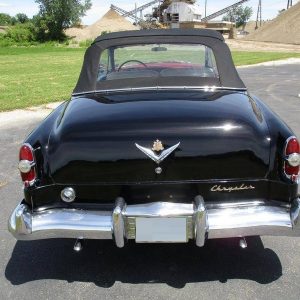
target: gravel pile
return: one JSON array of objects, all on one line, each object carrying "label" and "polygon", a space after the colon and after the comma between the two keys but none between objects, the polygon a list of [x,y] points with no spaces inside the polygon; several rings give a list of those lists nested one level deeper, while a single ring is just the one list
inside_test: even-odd
[{"label": "gravel pile", "polygon": [[66,34],[71,37],[78,41],[97,38],[95,37],[99,36],[103,32],[112,32],[130,30],[135,30],[139,29],[138,27],[133,25],[130,21],[120,15],[116,12],[114,10],[110,9],[102,18],[93,24],[84,28],[71,28],[66,30]]},{"label": "gravel pile", "polygon": [[274,42],[278,43],[295,44],[300,45],[300,2],[299,2],[286,11],[282,13],[276,18],[255,31],[248,35],[245,39],[253,41]]}]

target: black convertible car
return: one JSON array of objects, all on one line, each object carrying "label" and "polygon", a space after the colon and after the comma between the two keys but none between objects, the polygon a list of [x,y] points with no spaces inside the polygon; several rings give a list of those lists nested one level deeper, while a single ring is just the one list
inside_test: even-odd
[{"label": "black convertible car", "polygon": [[20,149],[19,168],[24,185],[24,198],[9,218],[9,230],[17,239],[26,240],[57,238],[76,238],[74,249],[80,251],[82,239],[113,239],[118,247],[123,247],[129,238],[139,243],[150,242],[180,243],[194,240],[197,246],[204,246],[206,239],[239,237],[241,247],[247,247],[244,237],[256,235],[300,235],[299,215],[300,201],[297,193],[300,159],[299,143],[291,130],[261,100],[250,94],[238,75],[233,63],[230,52],[222,36],[216,32],[208,30],[152,30],[114,33],[98,37],[86,52],[83,68],[71,99],[61,105],[35,130],[28,137]]}]

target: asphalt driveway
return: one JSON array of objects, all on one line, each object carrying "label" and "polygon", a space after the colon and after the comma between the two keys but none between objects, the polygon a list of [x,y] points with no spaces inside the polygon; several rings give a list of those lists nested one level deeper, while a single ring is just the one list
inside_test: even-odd
[{"label": "asphalt driveway", "polygon": [[[7,218],[22,196],[21,184],[16,166],[19,146],[28,132],[38,124],[42,117],[35,115],[13,122],[0,124],[0,269],[0,299],[186,299],[300,299],[300,238],[278,237],[248,238],[248,250],[241,250],[236,239],[208,241],[204,248],[198,248],[192,243],[185,245],[147,245],[130,243],[123,249],[117,249],[111,241],[89,241],[82,252],[77,254],[72,251],[73,240],[51,240],[27,242],[16,242],[7,231]],[[261,98],[286,121],[300,138],[300,64],[268,67],[256,67],[239,69],[240,74],[252,92]]]}]

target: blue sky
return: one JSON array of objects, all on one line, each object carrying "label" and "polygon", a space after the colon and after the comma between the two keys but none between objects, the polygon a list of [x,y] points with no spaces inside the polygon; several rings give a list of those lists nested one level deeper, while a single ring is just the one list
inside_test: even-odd
[{"label": "blue sky", "polygon": [[[150,0],[138,0],[134,1],[124,0],[120,0],[116,1],[112,0],[92,0],[93,6],[91,10],[87,12],[87,16],[83,18],[83,24],[90,24],[98,20],[109,8],[110,4],[114,4],[126,10],[134,9],[135,3],[137,3],[137,5],[141,5],[145,3],[150,2]],[[38,7],[34,0],[0,0],[0,12],[7,13],[11,15],[14,15],[20,12],[25,13],[29,16],[35,15],[38,11]],[[287,0],[262,0],[263,8],[263,19],[270,19],[276,16],[279,10],[286,7]],[[207,0],[207,10],[208,14],[216,11],[222,8],[232,4],[238,0]],[[245,4],[254,8],[252,9],[256,12],[258,3],[258,0],[251,0]],[[204,15],[204,0],[199,0],[197,1]],[[255,19],[257,13],[254,13],[251,19]],[[294,0],[293,3],[300,1],[298,0]]]}]

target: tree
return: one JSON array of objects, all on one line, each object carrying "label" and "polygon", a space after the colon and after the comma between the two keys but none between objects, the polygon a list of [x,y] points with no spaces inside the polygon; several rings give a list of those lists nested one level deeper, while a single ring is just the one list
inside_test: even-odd
[{"label": "tree", "polygon": [[27,15],[23,13],[18,13],[15,17],[18,23],[24,24],[25,23],[29,21],[29,19]]},{"label": "tree", "polygon": [[236,8],[234,8],[229,11],[223,18],[224,21],[228,21],[236,23],[236,27],[244,26],[248,20],[249,20],[253,13],[253,11],[251,7],[245,6],[247,7],[239,6]]},{"label": "tree", "polygon": [[64,30],[75,24],[79,22],[81,17],[85,15],[86,11],[90,9],[92,5],[91,0],[35,0],[39,5],[39,15],[34,19],[35,23],[39,30],[39,36],[43,36],[44,39],[53,40],[64,40],[66,37],[64,33]]},{"label": "tree", "polygon": [[0,13],[0,26],[7,26],[11,24],[11,16],[7,14],[3,13]]}]

